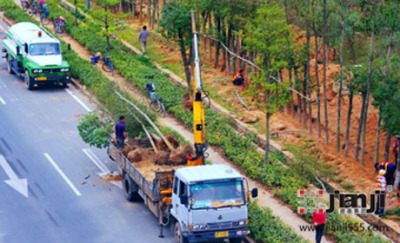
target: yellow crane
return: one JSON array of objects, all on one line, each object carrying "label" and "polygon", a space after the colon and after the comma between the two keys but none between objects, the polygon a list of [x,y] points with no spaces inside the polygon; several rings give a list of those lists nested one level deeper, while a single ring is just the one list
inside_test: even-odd
[{"label": "yellow crane", "polygon": [[200,67],[200,62],[198,50],[198,34],[196,30],[194,11],[191,9],[191,18],[193,37],[194,62],[195,64],[194,70],[193,91],[193,131],[194,137],[195,157],[187,161],[187,166],[204,165],[204,153],[206,150],[208,145],[205,138],[205,125],[204,104],[202,96],[202,89]]}]

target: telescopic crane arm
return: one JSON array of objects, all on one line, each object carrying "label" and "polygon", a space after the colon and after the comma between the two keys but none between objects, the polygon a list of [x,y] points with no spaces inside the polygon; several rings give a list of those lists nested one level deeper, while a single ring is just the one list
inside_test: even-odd
[{"label": "telescopic crane arm", "polygon": [[202,88],[200,70],[200,62],[198,50],[198,34],[196,30],[194,11],[191,9],[191,18],[193,37],[193,43],[194,61],[195,65],[194,69],[193,92],[194,92],[193,97],[193,126],[195,153],[195,157],[187,162],[188,166],[200,165],[204,165],[204,153],[207,148],[207,143],[205,137],[205,126],[204,105],[202,97]]}]

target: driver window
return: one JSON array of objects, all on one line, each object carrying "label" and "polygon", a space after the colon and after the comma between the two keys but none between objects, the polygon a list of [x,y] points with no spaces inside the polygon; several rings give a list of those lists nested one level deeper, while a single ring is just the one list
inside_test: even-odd
[{"label": "driver window", "polygon": [[179,183],[179,197],[181,197],[183,195],[187,195],[186,191],[186,187],[185,182],[184,184],[181,180]]},{"label": "driver window", "polygon": [[178,179],[176,176],[174,180],[173,192],[174,194],[178,194]]}]

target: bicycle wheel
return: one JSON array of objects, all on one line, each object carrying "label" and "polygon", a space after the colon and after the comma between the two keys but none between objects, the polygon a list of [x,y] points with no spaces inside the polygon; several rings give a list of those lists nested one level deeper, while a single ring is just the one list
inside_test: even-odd
[{"label": "bicycle wheel", "polygon": [[150,102],[150,108],[154,111],[158,112],[160,111],[160,107],[157,101],[158,100],[154,100]]},{"label": "bicycle wheel", "polygon": [[162,117],[164,117],[166,112],[164,104],[161,102],[160,103],[160,112]]},{"label": "bicycle wheel", "polygon": [[108,64],[109,63],[103,63],[102,68],[105,72],[111,72],[112,70]]},{"label": "bicycle wheel", "polygon": [[63,28],[65,27],[61,27],[57,30],[56,34],[61,37],[65,35],[66,33],[65,29]]}]

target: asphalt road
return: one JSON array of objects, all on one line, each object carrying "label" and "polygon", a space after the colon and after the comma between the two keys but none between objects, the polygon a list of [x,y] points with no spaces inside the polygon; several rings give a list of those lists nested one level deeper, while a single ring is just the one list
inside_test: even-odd
[{"label": "asphalt road", "polygon": [[[115,164],[108,158],[106,151],[93,148],[82,142],[77,129],[80,117],[96,108],[71,85],[69,89],[59,88],[42,88],[29,91],[25,88],[22,79],[7,73],[4,59],[0,59],[0,242],[75,242],[144,242],[148,243],[173,242],[173,237],[169,230],[164,231],[166,238],[158,238],[159,230],[157,220],[143,204],[126,202],[120,185],[104,182],[97,173],[107,170],[116,170]],[[0,40],[6,36],[0,27]]]}]

